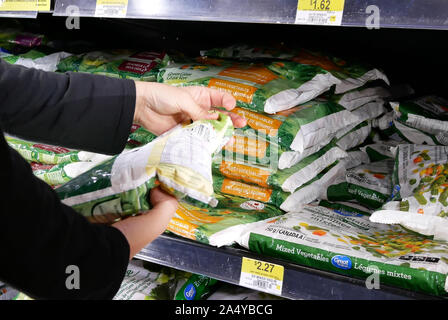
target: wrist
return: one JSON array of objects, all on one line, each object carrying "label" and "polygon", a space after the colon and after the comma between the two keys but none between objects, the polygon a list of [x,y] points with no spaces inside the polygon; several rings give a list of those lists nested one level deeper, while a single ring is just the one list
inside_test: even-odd
[{"label": "wrist", "polygon": [[141,124],[142,114],[145,107],[147,103],[145,95],[145,88],[144,83],[138,81],[134,81],[136,90],[136,101],[134,115],[133,121],[134,123]]}]

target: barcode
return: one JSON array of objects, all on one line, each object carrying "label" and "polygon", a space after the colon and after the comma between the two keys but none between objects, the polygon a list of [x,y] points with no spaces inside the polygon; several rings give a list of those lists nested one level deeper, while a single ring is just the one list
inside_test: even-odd
[{"label": "barcode", "polygon": [[117,15],[122,13],[124,8],[121,6],[119,7],[110,7],[104,8],[103,14],[106,15]]},{"label": "barcode", "polygon": [[326,15],[314,14],[310,14],[308,18],[308,22],[310,23],[317,24],[326,24],[328,19],[327,19]]},{"label": "barcode", "polygon": [[255,279],[253,282],[253,285],[260,288],[265,289],[270,289],[272,288],[272,284],[266,281],[262,281],[262,280]]}]

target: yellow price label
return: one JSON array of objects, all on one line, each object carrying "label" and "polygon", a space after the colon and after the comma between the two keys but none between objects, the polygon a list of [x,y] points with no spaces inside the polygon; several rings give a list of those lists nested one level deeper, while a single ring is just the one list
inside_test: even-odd
[{"label": "yellow price label", "polygon": [[44,12],[52,10],[51,9],[51,0],[38,0],[38,11],[44,11]]},{"label": "yellow price label", "polygon": [[276,295],[281,295],[282,291],[284,274],[284,268],[283,266],[263,261],[243,257],[240,279],[239,285],[246,287]]},{"label": "yellow price label", "polygon": [[298,3],[298,10],[315,11],[343,11],[344,9],[345,0],[299,0]]},{"label": "yellow price label", "polygon": [[0,0],[0,11],[38,11],[38,1],[36,0]]},{"label": "yellow price label", "polygon": [[97,0],[96,5],[96,7],[95,16],[99,16],[120,17],[125,17],[127,12],[128,2],[128,0]]}]

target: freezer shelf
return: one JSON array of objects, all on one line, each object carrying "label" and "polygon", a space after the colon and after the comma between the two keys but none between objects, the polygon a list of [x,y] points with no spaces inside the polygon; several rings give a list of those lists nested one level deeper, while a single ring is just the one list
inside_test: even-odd
[{"label": "freezer shelf", "polygon": [[0,11],[0,18],[31,18],[35,19],[37,16],[37,11]]},{"label": "freezer shelf", "polygon": [[140,252],[136,258],[186,271],[205,275],[219,280],[238,285],[240,278],[242,258],[246,257],[280,265],[284,267],[284,275],[282,296],[291,299],[316,299],[335,300],[360,299],[364,300],[387,299],[393,300],[402,299],[436,299],[438,298],[402,289],[381,285],[380,290],[366,289],[364,280],[357,279],[290,263],[286,261],[257,255],[242,249],[230,247],[216,248],[208,245],[171,235],[163,234]]},{"label": "freezer shelf", "polygon": [[[124,15],[120,15],[117,11],[110,11],[99,15],[105,17],[121,17],[132,18],[207,21],[295,24],[298,0],[154,0],[150,1],[144,0],[115,0],[126,9]],[[389,28],[434,29],[443,29],[448,30],[448,2],[444,0],[397,0],[393,1],[387,0],[345,0],[342,22],[341,26],[352,26],[365,27],[367,18],[372,14],[366,12],[366,8],[371,5],[377,6],[380,14],[380,27]],[[70,6],[77,6],[80,16],[95,16],[97,0],[56,0],[54,14],[58,16],[68,16],[67,9]]]}]

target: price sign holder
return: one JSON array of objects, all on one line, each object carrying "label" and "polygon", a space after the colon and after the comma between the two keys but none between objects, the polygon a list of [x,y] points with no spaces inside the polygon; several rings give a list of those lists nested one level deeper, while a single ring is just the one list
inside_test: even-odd
[{"label": "price sign holder", "polygon": [[345,0],[298,0],[297,12],[296,17],[295,24],[321,25],[337,26],[341,25],[345,2]]},{"label": "price sign holder", "polygon": [[280,296],[282,292],[283,281],[284,277],[284,267],[280,265],[254,259],[243,257],[239,285],[279,296]]}]

